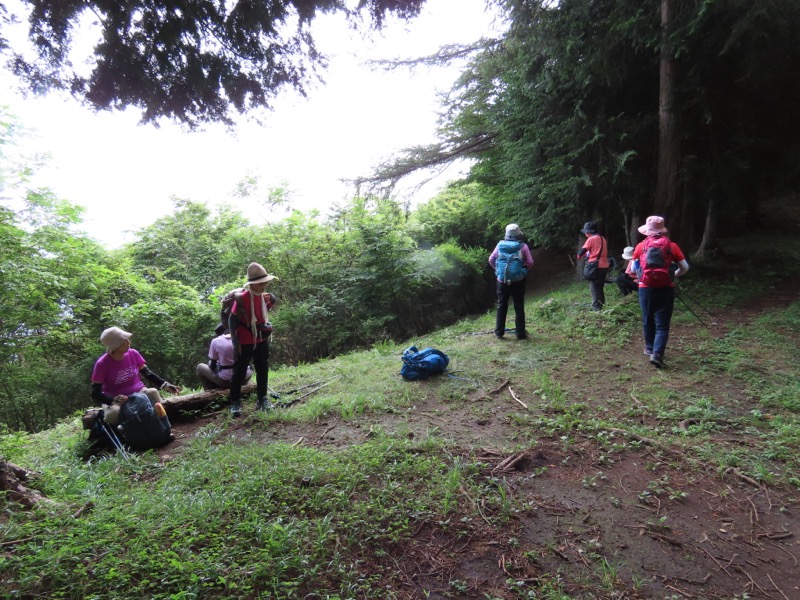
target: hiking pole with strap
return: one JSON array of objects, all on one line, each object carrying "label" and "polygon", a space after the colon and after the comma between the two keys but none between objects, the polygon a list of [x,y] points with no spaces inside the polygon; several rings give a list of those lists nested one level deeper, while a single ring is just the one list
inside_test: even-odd
[{"label": "hiking pole with strap", "polygon": [[292,391],[293,392],[302,389],[306,389],[317,384],[318,387],[310,390],[298,397],[286,402],[277,403],[279,406],[285,408],[297,403],[307,397],[325,387],[333,383],[335,379],[337,379],[341,376],[338,376],[312,384],[307,385]]},{"label": "hiking pole with strap", "polygon": [[279,394],[286,395],[290,395],[302,390],[322,384],[340,377],[340,375],[336,375],[325,379],[321,380],[317,382],[309,383],[287,391],[281,392]]},{"label": "hiking pole with strap", "polygon": [[721,320],[717,316],[710,311],[693,297],[689,295],[682,291],[682,295],[692,302],[710,316],[713,320],[717,321]]},{"label": "hiking pole with strap", "polygon": [[104,416],[104,411],[101,409],[98,413],[96,419],[98,422],[101,429],[112,444],[125,460],[129,460],[130,457],[110,424],[105,421]]},{"label": "hiking pole with strap", "polygon": [[677,293],[677,289],[675,295],[692,315],[699,321],[702,326],[709,327],[689,306],[685,301],[681,295]]}]

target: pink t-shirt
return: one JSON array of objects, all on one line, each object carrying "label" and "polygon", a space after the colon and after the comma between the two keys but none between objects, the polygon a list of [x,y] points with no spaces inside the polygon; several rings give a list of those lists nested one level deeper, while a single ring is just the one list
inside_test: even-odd
[{"label": "pink t-shirt", "polygon": [[139,372],[146,363],[144,359],[136,349],[129,349],[119,361],[115,360],[107,353],[100,357],[95,363],[91,378],[93,383],[102,383],[102,392],[109,396],[125,395],[127,396],[140,391],[145,388],[140,377]]},{"label": "pink t-shirt", "polygon": [[[218,361],[219,367],[219,378],[227,381],[231,380],[233,373],[233,366],[235,362],[235,358],[230,334],[226,334],[213,338],[210,344],[208,356],[212,360]],[[251,375],[251,370],[248,366],[248,375]]]}]

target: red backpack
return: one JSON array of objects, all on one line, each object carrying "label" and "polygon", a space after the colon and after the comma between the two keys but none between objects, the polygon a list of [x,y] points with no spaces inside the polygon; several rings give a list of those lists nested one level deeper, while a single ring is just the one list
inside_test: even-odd
[{"label": "red backpack", "polygon": [[645,287],[652,288],[661,288],[670,286],[672,282],[670,274],[670,266],[673,261],[671,250],[671,241],[665,236],[659,236],[657,237],[649,237],[645,240],[640,260],[641,275],[640,280]]}]

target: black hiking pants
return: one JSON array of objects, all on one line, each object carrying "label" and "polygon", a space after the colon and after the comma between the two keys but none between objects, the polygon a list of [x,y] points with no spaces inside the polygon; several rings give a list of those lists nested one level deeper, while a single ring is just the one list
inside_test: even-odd
[{"label": "black hiking pants", "polygon": [[267,398],[269,369],[269,341],[262,341],[256,344],[242,344],[240,354],[233,368],[234,370],[231,381],[229,399],[231,403],[238,403],[241,398],[241,389],[246,377],[249,364],[252,360],[254,367],[256,379],[257,399]]},{"label": "black hiking pants", "polygon": [[521,339],[526,338],[524,297],[525,295],[525,279],[507,284],[497,281],[497,310],[496,317],[495,336],[500,337],[504,335],[506,327],[506,321],[509,304],[509,299],[513,300],[515,315],[515,326],[517,338]]}]

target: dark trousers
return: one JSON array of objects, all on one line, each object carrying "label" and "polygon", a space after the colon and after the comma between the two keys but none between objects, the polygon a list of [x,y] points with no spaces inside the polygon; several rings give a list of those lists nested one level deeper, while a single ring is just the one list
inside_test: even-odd
[{"label": "dark trousers", "polygon": [[506,320],[509,304],[509,299],[513,299],[515,314],[515,328],[517,337],[522,338],[526,336],[524,299],[525,293],[525,279],[507,284],[498,281],[496,282],[497,296],[497,309],[496,318],[495,335],[501,337],[504,335],[506,327]]},{"label": "dark trousers", "polygon": [[595,280],[589,282],[592,300],[592,308],[595,310],[599,310],[603,308],[605,302],[604,289],[606,277],[609,268],[597,268]]},{"label": "dark trousers", "polygon": [[631,293],[638,292],[638,283],[626,273],[622,273],[616,277],[615,282],[622,295],[626,296]]},{"label": "dark trousers", "polygon": [[665,287],[661,288],[639,288],[639,298],[645,344],[645,349],[663,358],[668,341],[670,324],[674,306],[675,292],[673,287]]},{"label": "dark trousers", "polygon": [[248,344],[242,344],[240,354],[235,364],[230,386],[229,399],[231,403],[239,402],[241,398],[241,388],[246,378],[248,367],[252,359],[255,371],[257,395],[258,399],[267,398],[269,369],[269,341],[263,341],[254,345]]}]

